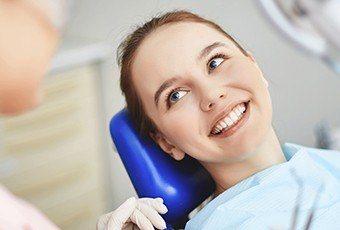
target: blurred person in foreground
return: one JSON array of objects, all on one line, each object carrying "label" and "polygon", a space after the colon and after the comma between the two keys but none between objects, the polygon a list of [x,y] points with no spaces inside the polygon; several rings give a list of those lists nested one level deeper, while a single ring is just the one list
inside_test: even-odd
[{"label": "blurred person in foreground", "polygon": [[[66,19],[66,9],[71,1],[57,0],[0,0],[0,113],[9,116],[22,113],[39,105],[42,101],[43,97],[41,89],[42,78],[48,69],[49,63],[57,47],[61,29],[65,23]],[[31,204],[13,195],[7,189],[0,185],[0,229],[8,229],[12,230],[21,229],[42,229],[47,230],[59,228],[47,218],[47,217]],[[129,213],[124,222],[128,222],[128,218],[131,213],[135,213],[136,220],[146,218],[143,213],[155,212],[153,207],[158,207],[162,200],[149,198],[141,200],[131,199],[127,205]],[[125,215],[126,208],[117,213],[120,217]],[[111,227],[115,228],[118,223],[114,223]]]},{"label": "blurred person in foreground", "polygon": [[[59,37],[59,33],[56,27],[53,25],[51,16],[52,12],[47,3],[41,3],[30,1],[14,1],[0,0],[0,114],[10,115],[14,114],[18,114],[36,106],[42,101],[42,95],[40,86],[43,77],[48,67],[48,63],[56,49]],[[32,205],[12,195],[7,189],[0,185],[0,229],[59,229],[38,210]]]}]

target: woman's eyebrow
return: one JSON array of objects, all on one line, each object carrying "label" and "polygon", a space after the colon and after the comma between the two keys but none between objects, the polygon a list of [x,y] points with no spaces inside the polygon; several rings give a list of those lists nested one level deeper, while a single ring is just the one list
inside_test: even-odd
[{"label": "woman's eyebrow", "polygon": [[179,77],[173,77],[163,82],[161,86],[159,87],[154,96],[154,101],[157,108],[158,106],[159,98],[162,92],[168,88],[172,85],[177,81],[179,80]]},{"label": "woman's eyebrow", "polygon": [[214,42],[214,43],[204,48],[200,53],[197,59],[200,60],[204,58],[205,56],[209,55],[212,50],[218,47],[223,46],[227,46],[224,43],[220,42]]}]

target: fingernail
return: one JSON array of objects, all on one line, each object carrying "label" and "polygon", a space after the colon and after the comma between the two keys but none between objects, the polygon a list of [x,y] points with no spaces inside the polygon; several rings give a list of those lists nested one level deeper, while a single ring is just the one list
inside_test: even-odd
[{"label": "fingernail", "polygon": [[162,214],[164,214],[168,212],[168,209],[167,208],[163,203],[160,208],[162,209]]},{"label": "fingernail", "polygon": [[162,218],[162,221],[161,225],[162,229],[166,229],[166,224],[164,220]]},{"label": "fingernail", "polygon": [[157,201],[161,203],[163,203],[164,202],[162,198],[159,197],[155,199],[157,200]]}]

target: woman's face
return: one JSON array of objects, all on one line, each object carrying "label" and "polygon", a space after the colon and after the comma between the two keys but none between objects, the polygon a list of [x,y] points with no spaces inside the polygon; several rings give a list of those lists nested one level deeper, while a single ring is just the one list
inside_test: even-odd
[{"label": "woman's face", "polygon": [[[204,24],[191,22],[181,22],[160,27],[145,39],[137,51],[132,67],[132,79],[148,116],[153,120],[160,132],[154,139],[163,150],[173,155],[178,161],[186,153],[202,162],[224,163],[241,161],[263,141],[271,125],[272,117],[272,107],[267,82],[264,78],[261,71],[252,57],[244,55],[226,36],[214,29]],[[248,101],[246,112],[239,121],[244,123],[231,135],[225,136],[212,135],[211,131],[220,117],[225,121],[225,115],[221,116],[222,112],[233,105]],[[176,78],[166,87],[161,87],[163,83],[173,78]],[[154,96],[158,94],[159,98],[156,104]]]}]

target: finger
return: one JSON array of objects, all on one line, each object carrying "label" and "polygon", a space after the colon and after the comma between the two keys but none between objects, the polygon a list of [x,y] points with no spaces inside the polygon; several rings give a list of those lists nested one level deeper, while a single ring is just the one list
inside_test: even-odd
[{"label": "finger", "polygon": [[125,222],[127,222],[130,217],[135,209],[136,209],[136,198],[134,197],[132,197],[127,200],[113,212],[112,213],[110,217],[107,225],[108,229],[121,229]]},{"label": "finger", "polygon": [[164,229],[166,228],[166,224],[164,220],[154,208],[142,202],[137,201],[137,209],[139,209],[151,222],[156,228],[160,229]]},{"label": "finger", "polygon": [[135,209],[130,218],[132,222],[136,224],[141,230],[154,230],[154,228],[152,224],[149,219],[145,216],[144,215],[142,212],[137,209]]},{"label": "finger", "polygon": [[146,204],[152,207],[156,210],[161,214],[164,214],[168,212],[168,210],[166,206],[162,203],[161,204],[160,199],[163,201],[163,199],[162,198],[155,198],[157,199],[151,198],[142,198],[140,199],[139,199],[137,203],[141,202]]},{"label": "finger", "polygon": [[163,203],[164,202],[162,198],[160,197],[155,198],[156,201],[160,203]]},{"label": "finger", "polygon": [[109,212],[111,213],[108,213],[104,215],[101,216],[97,223],[97,230],[104,230],[106,225],[107,225],[108,221],[110,217],[113,212]]}]

